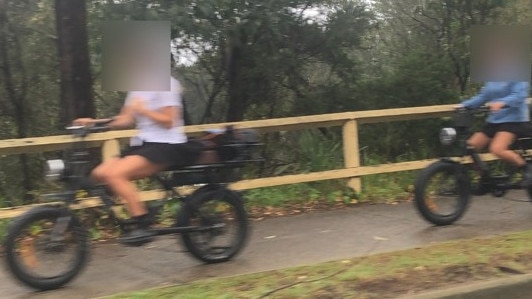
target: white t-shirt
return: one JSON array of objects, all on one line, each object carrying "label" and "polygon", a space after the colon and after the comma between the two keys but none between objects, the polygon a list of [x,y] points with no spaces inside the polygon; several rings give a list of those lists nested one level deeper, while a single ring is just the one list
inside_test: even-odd
[{"label": "white t-shirt", "polygon": [[180,108],[173,125],[170,129],[161,126],[151,119],[145,116],[139,114],[135,114],[136,126],[139,130],[139,134],[131,139],[131,145],[140,145],[143,141],[148,142],[169,143],[174,144],[187,142],[187,138],[183,130],[184,122],[182,116],[181,85],[175,78],[171,78],[171,91],[129,91],[125,101],[126,106],[131,104],[135,100],[142,100],[146,108],[153,111],[166,107],[176,107]]}]

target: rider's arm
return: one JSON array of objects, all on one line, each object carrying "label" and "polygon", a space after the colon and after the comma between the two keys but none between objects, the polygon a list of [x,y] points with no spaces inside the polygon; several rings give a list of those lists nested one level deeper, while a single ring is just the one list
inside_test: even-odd
[{"label": "rider's arm", "polygon": [[163,127],[168,129],[174,127],[177,116],[180,111],[178,107],[174,106],[165,106],[155,110],[151,110],[147,108],[144,104],[142,99],[133,99],[131,104],[129,106],[132,111],[139,114],[151,119],[159,125]]},{"label": "rider's arm", "polygon": [[115,129],[128,128],[133,126],[135,120],[133,112],[129,106],[124,105],[121,111],[118,115],[111,118],[98,119],[88,118],[79,118],[73,121],[74,126],[75,125],[88,126],[102,124],[111,129]]},{"label": "rider's arm", "polygon": [[503,102],[504,102],[506,106],[513,107],[521,105],[527,98],[529,94],[529,83],[527,82],[517,82],[519,83],[512,84],[511,91],[509,95],[498,100],[498,101]]},{"label": "rider's arm", "polygon": [[115,116],[112,120],[112,121],[107,124],[108,127],[112,129],[118,129],[129,128],[133,126],[135,121],[132,109],[128,106],[126,104],[122,109],[119,115]]},{"label": "rider's arm", "polygon": [[485,85],[481,88],[481,89],[478,94],[468,100],[464,101],[461,103],[464,107],[469,108],[476,108],[481,106],[486,103],[489,99],[488,95],[487,94],[487,89]]}]

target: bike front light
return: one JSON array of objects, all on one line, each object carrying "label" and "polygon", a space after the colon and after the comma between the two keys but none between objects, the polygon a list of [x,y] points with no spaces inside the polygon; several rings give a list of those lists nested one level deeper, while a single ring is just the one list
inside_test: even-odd
[{"label": "bike front light", "polygon": [[61,178],[65,168],[65,164],[63,160],[59,159],[55,159],[53,160],[47,160],[46,163],[46,168],[45,175],[47,180],[51,181],[55,181]]},{"label": "bike front light", "polygon": [[456,137],[457,134],[455,129],[453,128],[443,128],[440,132],[439,136],[440,140],[440,142],[444,145],[448,145],[452,144],[455,141]]}]

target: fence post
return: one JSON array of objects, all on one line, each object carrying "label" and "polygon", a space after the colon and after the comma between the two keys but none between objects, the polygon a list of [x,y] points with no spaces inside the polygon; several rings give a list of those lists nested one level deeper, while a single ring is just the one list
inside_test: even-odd
[{"label": "fence post", "polygon": [[111,158],[116,157],[120,155],[120,145],[118,140],[116,139],[111,139],[105,141],[102,146],[102,161],[105,161]]},{"label": "fence post", "polygon": [[[359,145],[358,130],[358,124],[356,120],[351,119],[346,121],[343,126],[343,141],[344,163],[345,168],[359,167],[360,165]],[[357,192],[361,192],[361,179],[358,177],[349,178],[347,185],[352,189]]]}]

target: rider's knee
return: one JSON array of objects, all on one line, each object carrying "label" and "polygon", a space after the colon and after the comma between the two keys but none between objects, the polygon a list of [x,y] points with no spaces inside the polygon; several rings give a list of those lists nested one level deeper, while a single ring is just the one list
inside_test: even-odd
[{"label": "rider's knee", "polygon": [[104,182],[104,168],[100,166],[98,166],[92,170],[90,175],[92,180],[99,182]]},{"label": "rider's knee", "polygon": [[504,152],[508,150],[507,146],[503,145],[500,145],[496,143],[494,143],[490,145],[490,149],[489,149],[491,153],[498,156]]},{"label": "rider's knee", "polygon": [[100,171],[96,174],[101,182],[109,184],[117,180],[123,180],[124,178],[123,174],[113,169],[105,169],[102,171]]},{"label": "rider's knee", "polygon": [[470,140],[468,140],[467,143],[468,148],[471,148],[475,150],[476,151],[477,151],[481,150],[481,146],[478,144]]},{"label": "rider's knee", "polygon": [[90,175],[92,179],[93,180],[102,183],[107,183],[115,178],[120,176],[120,171],[115,162],[113,161],[109,162],[105,162],[99,165],[92,170]]},{"label": "rider's knee", "polygon": [[91,174],[91,178],[96,181],[99,182],[104,183],[108,183],[113,180],[118,176],[115,170],[111,167],[106,167],[102,165],[100,165],[92,170]]}]

